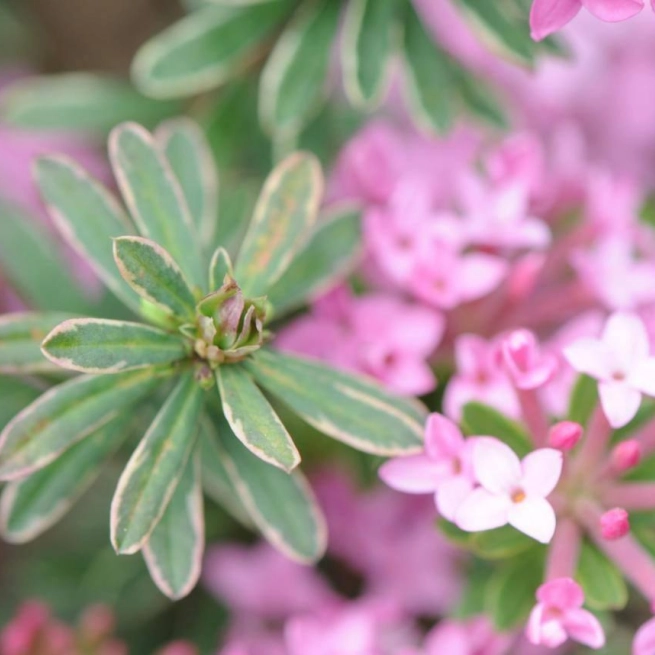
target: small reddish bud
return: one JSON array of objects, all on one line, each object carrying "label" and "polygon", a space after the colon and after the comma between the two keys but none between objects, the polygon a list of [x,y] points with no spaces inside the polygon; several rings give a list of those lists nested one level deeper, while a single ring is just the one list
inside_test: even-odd
[{"label": "small reddish bud", "polygon": [[601,534],[604,539],[609,540],[615,540],[624,536],[630,531],[629,516],[626,510],[619,508],[615,508],[606,512],[601,516],[600,521]]},{"label": "small reddish bud", "polygon": [[612,465],[615,470],[621,472],[626,471],[638,465],[641,459],[642,452],[640,443],[634,439],[629,439],[618,444],[613,450],[611,454]]},{"label": "small reddish bud", "polygon": [[578,423],[570,421],[562,421],[552,426],[548,435],[548,442],[551,447],[565,451],[568,451],[575,447],[583,434],[583,427]]}]

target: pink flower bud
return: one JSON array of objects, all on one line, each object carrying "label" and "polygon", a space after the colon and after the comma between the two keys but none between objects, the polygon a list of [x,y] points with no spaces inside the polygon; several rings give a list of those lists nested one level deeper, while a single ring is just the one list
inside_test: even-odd
[{"label": "pink flower bud", "polygon": [[564,451],[568,451],[575,447],[583,434],[583,427],[578,423],[570,421],[562,421],[552,426],[548,435],[548,442],[550,446]]},{"label": "pink flower bud", "polygon": [[501,346],[503,361],[506,368],[515,385],[520,389],[537,389],[551,380],[557,369],[558,364],[555,357],[547,353],[542,353],[534,333],[527,330],[521,329],[512,332],[503,340]]},{"label": "pink flower bud", "polygon": [[619,508],[614,508],[604,513],[600,519],[600,525],[602,537],[607,540],[615,540],[624,536],[630,531],[629,516],[626,510]]},{"label": "pink flower bud", "polygon": [[621,472],[626,471],[637,466],[641,459],[641,445],[636,439],[629,439],[618,444],[613,450],[611,454],[612,465],[615,470]]}]

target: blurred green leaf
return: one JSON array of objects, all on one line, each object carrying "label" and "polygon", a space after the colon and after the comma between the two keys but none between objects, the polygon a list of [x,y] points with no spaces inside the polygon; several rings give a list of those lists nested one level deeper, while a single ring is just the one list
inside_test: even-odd
[{"label": "blurred green leaf", "polygon": [[24,543],[39,536],[58,521],[85,492],[100,474],[103,462],[117,450],[129,432],[127,428],[129,415],[112,421],[70,448],[50,464],[26,478],[6,484],[0,500],[0,525],[4,539],[12,543]]},{"label": "blurred green leaf", "polygon": [[216,437],[222,460],[234,486],[238,491],[241,500],[255,524],[269,542],[286,556],[303,563],[313,563],[322,556],[327,545],[327,532],[324,518],[308,483],[299,471],[289,474],[262,461],[243,446],[233,433],[224,417],[218,416],[214,418],[217,431]]},{"label": "blurred green leaf", "polygon": [[42,355],[41,348],[41,343],[44,338],[55,326],[71,317],[70,314],[26,312],[0,315],[0,373],[9,373],[46,372],[58,369]]},{"label": "blurred green leaf", "polygon": [[152,532],[143,549],[143,554],[151,576],[160,590],[171,599],[177,600],[189,594],[198,581],[201,572],[205,538],[204,531],[203,505],[200,462],[198,457],[191,457],[170,501],[163,515]]},{"label": "blurred green leaf", "polygon": [[35,380],[25,380],[12,376],[0,375],[0,398],[3,400],[0,403],[0,429],[3,429],[10,420],[22,410],[36,400],[43,390]]},{"label": "blurred green leaf", "polygon": [[345,208],[334,210],[317,224],[308,243],[294,258],[288,269],[270,289],[267,296],[274,308],[274,317],[277,318],[301,306],[330,287],[335,282],[344,279],[353,270],[361,249],[360,236],[361,213],[357,210]]},{"label": "blurred green leaf", "polygon": [[464,406],[462,416],[462,427],[467,434],[473,436],[493,436],[507,444],[519,457],[523,457],[532,451],[533,447],[530,438],[521,425],[492,408],[481,403],[475,402],[469,402]]},{"label": "blurred green leaf", "polygon": [[170,165],[155,143],[151,134],[137,124],[127,123],[119,126],[112,131],[109,140],[109,152],[113,170],[126,204],[142,236],[151,239],[168,251],[193,284],[202,288],[205,278],[202,258],[198,257],[199,245],[194,224],[181,187]]},{"label": "blurred green leaf", "polygon": [[300,152],[291,155],[279,164],[268,177],[259,197],[253,218],[240,250],[235,267],[235,277],[246,296],[253,297],[264,295],[286,270],[297,252],[306,243],[316,219],[323,192],[323,178],[320,165],[313,155]]},{"label": "blurred green leaf", "polygon": [[585,540],[582,545],[579,558],[576,579],[584,590],[586,604],[591,608],[597,610],[621,610],[628,602],[628,591],[622,574],[612,562],[594,545]]},{"label": "blurred green leaf", "polygon": [[580,375],[577,380],[571,393],[568,414],[568,419],[581,425],[586,426],[590,419],[593,411],[598,403],[597,381],[590,377],[585,375]]},{"label": "blurred green leaf", "polygon": [[106,76],[87,73],[66,73],[37,77],[31,77],[15,82],[3,92],[0,113],[6,121],[23,128],[34,129],[108,132],[116,125],[125,121],[135,121],[152,127],[163,119],[180,112],[180,105],[172,102],[164,102],[147,98],[139,93],[126,81]]},{"label": "blurred green leaf", "polygon": [[506,559],[521,554],[530,549],[535,547],[535,541],[511,526],[505,526],[500,528],[476,533],[472,534],[471,544],[476,554],[482,558],[491,560]]},{"label": "blurred green leaf", "polygon": [[0,479],[9,480],[27,475],[46,466],[75,444],[101,427],[120,412],[135,404],[160,384],[167,371],[148,369],[111,376],[80,376],[52,388],[23,410],[8,424],[0,435]]},{"label": "blurred green leaf", "polygon": [[273,395],[289,406],[301,417],[316,429],[361,451],[373,454],[390,456],[419,452],[422,446],[425,411],[422,405],[414,400],[397,398],[389,394],[379,384],[362,377],[349,375],[315,362],[286,355],[263,348],[244,363],[257,382]]},{"label": "blurred green leaf", "polygon": [[271,134],[297,134],[317,108],[325,100],[328,68],[333,44],[336,34],[340,9],[340,5],[332,0],[310,0],[301,4],[295,15],[278,40],[262,72],[259,99],[259,109],[262,123]]},{"label": "blurred green leaf", "polygon": [[[63,237],[78,254],[86,259],[110,290],[129,307],[138,312],[139,303],[116,268],[112,253],[112,238],[134,233],[134,228],[121,206],[113,195],[75,163],[62,157],[44,157],[37,160],[36,167],[37,184],[54,223]],[[49,275],[57,274],[53,270]]]},{"label": "blurred green leaf", "polygon": [[115,373],[161,364],[170,364],[185,357],[187,349],[181,337],[144,324],[104,319],[69,319],[57,326],[43,342],[43,350],[51,361],[63,368],[94,374]]},{"label": "blurred green leaf", "polygon": [[161,144],[174,173],[180,184],[202,245],[206,247],[212,244],[217,230],[218,218],[218,172],[206,138],[196,123],[188,119],[180,118],[162,124],[155,133],[156,141]]},{"label": "blurred green leaf", "polygon": [[391,81],[391,60],[401,29],[396,18],[397,0],[351,0],[347,5],[341,44],[341,60],[344,73],[345,90],[350,100],[354,105],[369,109],[375,108],[384,99]]},{"label": "blurred green leaf", "polygon": [[120,477],[112,502],[110,527],[112,544],[118,554],[131,554],[140,550],[163,515],[177,486],[194,447],[199,430],[198,425],[205,393],[195,380],[190,370],[181,377],[133,454]]},{"label": "blurred green leaf", "polygon": [[244,67],[255,59],[261,46],[278,28],[294,4],[287,0],[277,0],[272,2],[240,8],[207,7],[194,12],[150,40],[137,53],[132,66],[132,77],[137,87],[146,95],[159,98],[182,97],[215,88],[243,71]]},{"label": "blurred green leaf", "polygon": [[225,276],[228,275],[233,276],[233,269],[230,256],[225,249],[221,247],[215,251],[210,263],[209,280],[209,288],[211,292],[221,288],[224,282]]},{"label": "blurred green leaf", "polygon": [[227,365],[217,368],[216,376],[224,413],[233,432],[244,445],[255,455],[269,464],[289,472],[300,463],[300,455],[285,427],[262,393],[255,384],[247,371],[240,365]]}]

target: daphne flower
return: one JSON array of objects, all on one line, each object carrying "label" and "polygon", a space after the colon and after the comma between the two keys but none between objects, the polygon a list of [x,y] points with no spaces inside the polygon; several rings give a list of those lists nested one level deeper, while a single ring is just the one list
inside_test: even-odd
[{"label": "daphne flower", "polygon": [[542,386],[548,382],[556,372],[558,363],[554,355],[542,352],[534,334],[527,330],[515,330],[504,339],[501,347],[505,366],[518,389],[534,389]]},{"label": "daphne flower", "polygon": [[450,420],[434,412],[427,420],[424,454],[395,458],[385,463],[380,469],[379,474],[382,480],[392,488],[408,493],[435,493],[435,499],[438,510],[446,519],[453,520],[460,502],[473,490],[473,480],[470,464],[470,443],[464,439],[458,427]]},{"label": "daphne flower", "polygon": [[536,594],[538,602],[531,612],[526,631],[529,641],[536,645],[542,645],[552,648],[558,647],[570,638],[594,649],[603,648],[605,640],[604,632],[599,622],[593,614],[582,608],[584,601],[583,591],[575,581],[569,578],[558,578],[541,585]]},{"label": "daphne flower", "polygon": [[562,453],[554,449],[546,448],[533,451],[521,461],[509,447],[498,439],[487,437],[480,437],[475,440],[472,456],[474,476],[481,486],[472,491],[459,506],[454,520],[461,529],[472,532],[493,529],[509,524],[542,543],[549,543],[554,533],[556,522],[554,510],[546,499],[559,481],[562,468]]},{"label": "daphne flower", "polygon": [[655,358],[649,356],[650,347],[646,329],[640,318],[633,314],[617,312],[610,317],[605,326],[601,339],[584,338],[575,342],[564,350],[564,355],[574,369],[597,379],[601,405],[606,416],[612,427],[617,428],[624,426],[636,415],[643,394],[655,396]]},{"label": "daphne flower", "polygon": [[655,618],[652,618],[640,627],[635,636],[632,647],[632,655],[651,655],[655,650]]},{"label": "daphne flower", "polygon": [[572,20],[583,6],[598,19],[609,22],[615,22],[628,19],[640,12],[644,6],[644,0],[534,0],[530,16],[530,22],[532,37],[536,40],[540,40],[552,33],[559,30]]}]

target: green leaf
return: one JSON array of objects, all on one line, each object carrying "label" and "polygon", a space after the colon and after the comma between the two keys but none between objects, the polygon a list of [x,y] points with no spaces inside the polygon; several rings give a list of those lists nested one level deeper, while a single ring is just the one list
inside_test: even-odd
[{"label": "green leaf", "polygon": [[508,125],[508,120],[496,96],[494,89],[478,77],[472,75],[458,64],[453,64],[453,71],[456,89],[465,109],[473,115],[498,128],[506,129]]},{"label": "green leaf", "polygon": [[297,414],[316,429],[359,450],[373,454],[387,456],[415,453],[421,451],[423,438],[423,426],[426,414],[422,405],[414,400],[397,398],[388,393],[376,383],[365,378],[353,376],[314,362],[262,349],[244,363],[257,382],[290,407]]},{"label": "green leaf", "polygon": [[628,591],[622,574],[610,560],[594,545],[585,540],[582,545],[579,558],[576,579],[584,590],[586,604],[591,608],[597,610],[622,610],[628,602]]},{"label": "green leaf", "polygon": [[493,408],[477,402],[471,402],[464,405],[462,417],[462,426],[466,433],[473,436],[493,436],[507,444],[519,457],[523,457],[534,449],[529,436],[517,422],[505,416]]},{"label": "green leaf", "polygon": [[497,529],[474,533],[471,539],[471,544],[476,554],[482,558],[491,560],[506,559],[521,554],[535,546],[535,542],[521,532],[510,526],[505,526]]},{"label": "green leaf", "polygon": [[439,518],[437,521],[437,527],[446,539],[451,543],[459,548],[462,548],[466,550],[473,551],[473,546],[472,542],[474,534],[460,529],[457,525],[443,518]]},{"label": "green leaf", "polygon": [[225,418],[221,416],[216,418],[218,448],[221,452],[221,458],[243,504],[263,536],[277,549],[291,559],[304,563],[314,563],[324,554],[327,544],[327,531],[324,518],[308,483],[299,471],[288,474],[263,462],[242,445],[232,432]]},{"label": "green leaf", "polygon": [[0,110],[4,120],[23,128],[34,129],[108,132],[119,123],[130,120],[149,125],[155,125],[168,116],[178,113],[180,107],[177,103],[156,101],[141,95],[129,83],[117,78],[87,73],[67,73],[54,75],[31,77],[15,82],[3,92]]},{"label": "green leaf", "polygon": [[183,340],[178,336],[144,324],[104,319],[70,319],[60,324],[49,333],[42,345],[43,353],[59,367],[93,374],[116,373],[162,364],[170,364],[187,356],[187,349]]},{"label": "green leaf", "polygon": [[542,581],[543,561],[543,547],[511,559],[506,563],[500,566],[494,571],[487,587],[485,603],[488,613],[492,619],[495,628],[500,632],[509,631],[524,623],[535,603],[535,592]]},{"label": "green leaf", "polygon": [[245,295],[251,297],[262,296],[278,280],[288,267],[297,251],[304,245],[315,222],[323,192],[323,177],[318,160],[312,154],[299,152],[291,155],[279,164],[268,177],[258,200],[254,215],[243,243],[236,263],[235,276]]},{"label": "green leaf", "polygon": [[40,349],[41,341],[59,323],[70,318],[70,314],[25,312],[19,313],[0,315],[0,373],[24,373],[47,372],[56,369],[43,355]]},{"label": "green leaf", "polygon": [[334,282],[344,279],[353,269],[358,259],[361,250],[360,235],[360,212],[353,209],[342,209],[336,211],[318,223],[309,242],[294,258],[289,267],[268,292],[268,299],[274,307],[276,318],[296,309],[330,287]]},{"label": "green leaf", "polygon": [[96,273],[113,293],[132,309],[138,311],[139,303],[116,269],[112,253],[112,238],[134,233],[133,226],[115,197],[102,185],[87,174],[81,167],[66,158],[58,156],[38,158],[36,165],[36,178],[42,198],[56,227],[72,248],[88,261]]},{"label": "green leaf", "polygon": [[162,592],[171,599],[176,600],[188,595],[197,583],[201,572],[205,538],[200,461],[198,457],[191,457],[170,501],[163,515],[151,534],[143,549],[143,555],[153,581]]},{"label": "green leaf", "polygon": [[391,79],[391,59],[400,29],[396,19],[397,0],[353,0],[347,5],[341,46],[341,58],[344,75],[345,90],[350,100],[354,105],[368,109],[373,109],[382,102],[389,88]]},{"label": "green leaf", "polygon": [[0,435],[0,479],[9,480],[25,476],[46,466],[69,448],[104,425],[125,409],[133,405],[158,386],[168,371],[147,369],[110,376],[80,376],[50,389],[11,420]]},{"label": "green leaf", "polygon": [[6,376],[0,375],[0,397],[2,400],[0,403],[0,430],[4,428],[9,421],[24,408],[36,400],[42,392],[41,382],[34,379],[25,380],[12,376]]},{"label": "green leaf", "polygon": [[300,455],[285,427],[264,396],[245,369],[239,365],[223,365],[215,371],[224,414],[233,432],[244,445],[255,455],[267,463],[289,472],[300,463]]},{"label": "green leaf", "polygon": [[209,286],[210,292],[220,289],[224,282],[224,278],[228,274],[233,277],[233,269],[231,259],[227,251],[224,248],[220,247],[214,252],[210,263],[209,278]]},{"label": "green leaf", "polygon": [[45,311],[63,311],[78,314],[87,314],[93,310],[89,303],[85,301],[79,285],[73,277],[67,264],[63,257],[58,243],[30,216],[0,200],[0,267],[5,278],[25,302],[32,307]]},{"label": "green leaf", "polygon": [[183,375],[166,401],[130,459],[119,480],[111,505],[111,543],[118,554],[131,554],[140,550],[163,515],[173,495],[194,447],[199,430],[198,423],[204,400],[204,391],[195,380],[193,372],[189,371]]},{"label": "green leaf", "polygon": [[412,6],[408,2],[404,30],[404,73],[405,95],[411,112],[418,126],[428,132],[445,132],[450,128],[455,117],[455,108],[452,101],[453,95],[452,65],[448,56],[435,43]]},{"label": "green leaf", "polygon": [[215,236],[218,218],[218,173],[214,159],[204,134],[195,122],[185,118],[179,118],[162,124],[155,133],[155,138],[162,146],[173,171],[179,182],[202,244],[211,243]]},{"label": "green leaf", "polygon": [[202,478],[204,491],[210,498],[220,505],[239,522],[247,527],[252,527],[253,524],[249,514],[240,498],[236,488],[231,479],[224,464],[222,452],[218,445],[215,430],[209,418],[201,422],[200,451],[200,457],[202,464]]},{"label": "green leaf", "polygon": [[242,72],[243,68],[253,61],[262,42],[274,33],[289,12],[292,4],[286,0],[279,0],[250,7],[231,9],[209,7],[191,14],[147,42],[138,52],[132,66],[132,77],[137,87],[147,95],[160,98],[183,97],[215,88]]},{"label": "green leaf", "polygon": [[460,7],[464,16],[468,20],[480,39],[484,43],[500,55],[524,65],[532,65],[534,58],[535,45],[530,36],[527,16],[516,16],[502,4],[490,2],[481,2],[477,0],[456,0],[456,4]]},{"label": "green leaf", "polygon": [[128,433],[126,429],[130,417],[125,417],[114,420],[76,444],[47,466],[24,479],[8,483],[4,488],[0,502],[0,527],[4,539],[12,543],[25,543],[39,536],[58,521],[86,491],[100,474],[102,463],[118,449]]},{"label": "green leaf", "polygon": [[195,298],[181,270],[169,253],[155,242],[139,237],[122,237],[114,240],[114,258],[121,274],[131,287],[143,298],[161,309],[178,317],[193,320],[195,316]]},{"label": "green leaf", "polygon": [[586,426],[594,410],[598,403],[597,381],[590,377],[585,375],[579,376],[571,393],[568,414],[568,419],[581,425]]},{"label": "green leaf", "polygon": [[125,202],[142,236],[155,241],[169,252],[192,283],[201,288],[204,283],[204,276],[195,227],[180,184],[167,160],[156,144],[151,134],[141,126],[133,123],[125,123],[114,129],[109,137],[109,153],[114,173]]},{"label": "green leaf", "polygon": [[335,38],[340,10],[339,4],[329,0],[313,0],[302,4],[277,42],[262,72],[259,99],[259,111],[262,124],[273,134],[296,135],[326,98],[326,81],[333,42]]}]

